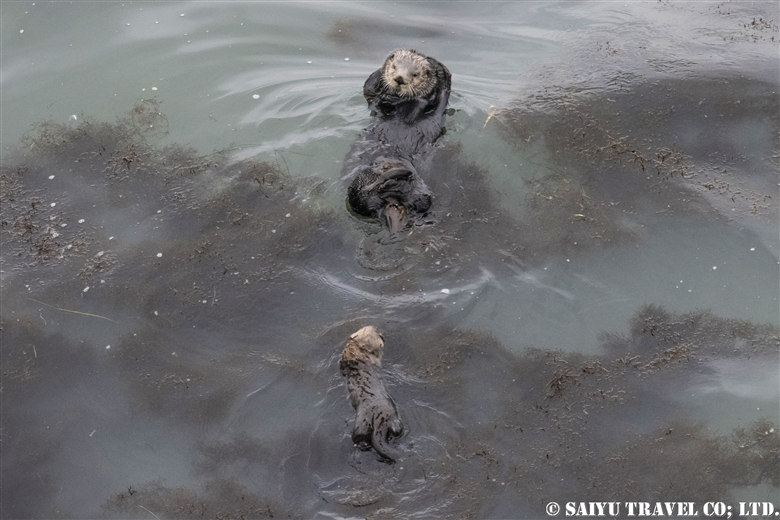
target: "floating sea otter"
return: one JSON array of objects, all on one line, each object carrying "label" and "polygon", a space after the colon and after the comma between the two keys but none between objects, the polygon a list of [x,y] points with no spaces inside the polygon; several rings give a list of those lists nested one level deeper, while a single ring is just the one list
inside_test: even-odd
[{"label": "floating sea otter", "polygon": [[362,328],[350,336],[343,351],[340,363],[340,371],[346,378],[350,401],[357,413],[352,435],[352,441],[363,449],[372,446],[384,461],[395,461],[400,457],[400,453],[388,445],[389,437],[402,435],[403,426],[394,402],[386,390],[379,373],[384,343],[382,336],[374,326],[368,326]]},{"label": "floating sea otter", "polygon": [[404,229],[411,217],[424,215],[432,205],[432,193],[408,160],[400,158],[379,157],[374,163],[360,170],[348,189],[348,201],[353,211],[363,216],[376,218],[385,224],[393,234]]},{"label": "floating sea otter", "polygon": [[382,67],[370,75],[364,85],[363,92],[369,106],[376,114],[376,119],[368,129],[369,133],[382,142],[396,146],[401,153],[411,155],[418,152],[421,146],[434,143],[444,131],[444,120],[451,88],[451,75],[448,69],[438,61],[413,50],[395,50],[387,57]]},{"label": "floating sea otter", "polygon": [[383,117],[400,115],[408,124],[414,124],[421,115],[434,112],[441,103],[446,108],[451,88],[451,75],[448,69],[436,59],[424,55],[414,50],[402,50],[395,50],[387,57],[382,67],[370,75],[364,85],[364,96],[368,102],[369,107]]}]

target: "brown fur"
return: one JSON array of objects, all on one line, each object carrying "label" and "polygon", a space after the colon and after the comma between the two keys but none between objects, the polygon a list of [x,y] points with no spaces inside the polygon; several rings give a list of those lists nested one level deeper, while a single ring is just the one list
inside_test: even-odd
[{"label": "brown fur", "polygon": [[393,461],[399,459],[399,452],[386,444],[390,436],[400,436],[403,432],[403,426],[394,402],[386,390],[379,373],[384,344],[383,338],[375,327],[367,326],[352,334],[347,342],[342,354],[340,365],[341,373],[347,378],[347,387],[351,403],[357,412],[352,435],[353,442],[365,450],[372,446],[384,460]]}]

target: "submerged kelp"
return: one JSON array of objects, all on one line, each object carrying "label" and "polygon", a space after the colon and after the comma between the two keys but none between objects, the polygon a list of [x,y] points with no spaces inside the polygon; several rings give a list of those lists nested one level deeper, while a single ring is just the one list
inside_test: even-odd
[{"label": "submerged kelp", "polygon": [[[423,515],[480,517],[539,516],[546,503],[565,494],[568,501],[589,500],[597,492],[607,500],[679,500],[703,503],[714,495],[728,503],[735,488],[760,485],[779,486],[780,438],[773,423],[763,418],[728,435],[716,434],[690,418],[684,406],[659,388],[679,386],[706,369],[710,359],[744,359],[757,356],[772,364],[778,361],[778,328],[764,325],[747,331],[744,324],[709,316],[699,329],[680,334],[674,341],[692,346],[706,329],[707,343],[691,349],[688,359],[658,364],[658,348],[637,355],[629,345],[649,333],[632,328],[621,353],[614,335],[609,338],[609,353],[592,357],[536,350],[514,355],[489,335],[445,326],[428,328],[423,320],[401,326],[386,323],[382,325],[389,351],[384,370],[409,431],[397,443],[403,457],[393,466],[382,465],[373,453],[356,451],[350,442],[351,417],[344,387],[338,375],[338,338],[355,324],[345,324],[328,333],[311,352],[310,359],[278,363],[273,380],[251,399],[258,409],[267,409],[283,395],[286,403],[294,403],[318,387],[324,393],[293,431],[279,432],[271,424],[200,446],[194,470],[205,478],[230,483],[229,489],[243,489],[257,515],[281,514],[308,518],[322,511],[340,515],[358,514],[369,517]],[[123,490],[106,504],[106,513],[141,516],[133,507],[141,505],[174,518],[184,518],[194,503],[213,509],[232,494],[214,495],[214,483],[181,489],[156,482],[132,484],[137,496]],[[688,318],[656,307],[640,311],[631,323],[653,320],[667,328]],[[253,421],[232,423],[236,432],[244,432]],[[752,342],[749,348],[734,348],[734,338]],[[302,376],[312,385],[299,386]]]},{"label": "submerged kelp", "polygon": [[[677,313],[650,306],[635,315],[626,334],[604,334],[602,355],[567,354],[548,350],[525,350],[463,325],[463,313],[500,288],[494,273],[506,268],[520,276],[526,268],[571,250],[570,233],[519,220],[498,203],[486,169],[466,159],[462,145],[445,140],[419,165],[436,197],[430,219],[392,242],[378,225],[358,222],[342,208],[329,209],[318,178],[295,177],[261,161],[232,161],[225,151],[202,157],[183,147],[157,145],[128,117],[112,125],[85,120],[72,126],[47,123],[26,138],[24,149],[3,163],[3,342],[3,464],[4,516],[191,517],[310,517],[320,514],[371,516],[538,516],[550,500],[632,499],[726,500],[736,486],[777,486],[778,435],[771,419],[745,424],[731,435],[715,434],[694,420],[672,392],[718,369],[717,362],[741,362],[748,356],[777,363],[777,328],[721,318],[705,312]],[[337,361],[347,336],[368,323],[378,326],[387,340],[383,374],[408,431],[397,440],[402,458],[392,466],[380,463],[373,453],[356,450],[350,437],[353,416]],[[57,239],[44,255],[38,245]]]},{"label": "submerged kelp", "polygon": [[[742,77],[725,76],[684,80],[668,78],[638,81],[623,89],[592,94],[555,91],[540,93],[518,101],[512,106],[495,112],[503,137],[521,149],[542,151],[547,165],[529,188],[535,195],[533,206],[550,204],[567,209],[569,219],[592,231],[591,238],[604,236],[598,230],[607,223],[618,227],[611,232],[629,232],[638,226],[637,217],[650,214],[667,216],[701,214],[724,220],[737,219],[759,230],[773,229],[777,224],[778,208],[776,177],[779,140],[777,84]],[[587,233],[580,233],[579,240],[587,239]]]}]

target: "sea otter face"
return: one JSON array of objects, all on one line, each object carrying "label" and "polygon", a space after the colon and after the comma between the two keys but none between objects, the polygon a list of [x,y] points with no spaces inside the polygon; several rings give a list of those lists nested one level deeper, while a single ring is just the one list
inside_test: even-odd
[{"label": "sea otter face", "polygon": [[360,352],[360,354],[352,353],[353,357],[362,357],[364,361],[370,362],[379,365],[381,361],[384,343],[382,336],[374,326],[366,326],[351,335],[350,339]]},{"label": "sea otter face", "polygon": [[400,97],[412,99],[428,95],[435,84],[435,75],[426,57],[413,50],[398,50],[390,54],[386,60],[383,69],[383,78],[385,85]]}]

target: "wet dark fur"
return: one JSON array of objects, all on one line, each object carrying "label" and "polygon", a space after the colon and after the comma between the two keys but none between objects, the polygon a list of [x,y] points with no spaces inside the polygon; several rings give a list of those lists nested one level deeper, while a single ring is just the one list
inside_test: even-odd
[{"label": "wet dark fur", "polygon": [[429,189],[410,162],[404,159],[397,158],[379,157],[373,164],[360,170],[348,189],[348,201],[352,209],[359,215],[376,218],[388,227],[393,234],[404,229],[411,218],[423,216],[432,205],[432,195]]},{"label": "wet dark fur", "polygon": [[395,403],[388,393],[380,376],[379,370],[384,342],[376,328],[369,326],[361,329],[352,335],[347,342],[341,357],[340,366],[341,373],[346,377],[350,401],[357,413],[352,434],[352,441],[363,449],[368,449],[371,445],[384,461],[391,462],[400,459],[400,452],[388,445],[389,437],[400,436],[404,431]]},{"label": "wet dark fur", "polygon": [[[433,58],[427,57],[415,51],[395,51],[388,56],[383,67],[371,74],[365,83],[363,91],[370,109],[377,115],[368,130],[381,142],[390,143],[398,147],[402,153],[409,155],[416,153],[424,145],[433,143],[444,131],[444,123],[451,87],[451,74],[445,66]],[[412,53],[424,61],[425,65],[420,72],[430,76],[428,83],[430,88],[425,87],[416,98],[399,95],[395,88],[386,85],[384,70],[397,52]]]}]

